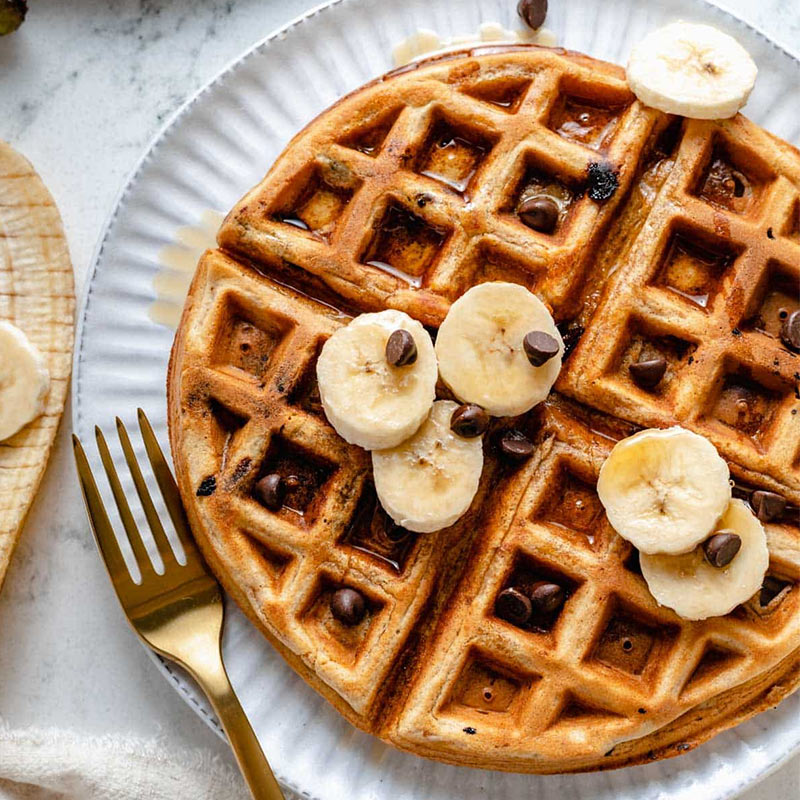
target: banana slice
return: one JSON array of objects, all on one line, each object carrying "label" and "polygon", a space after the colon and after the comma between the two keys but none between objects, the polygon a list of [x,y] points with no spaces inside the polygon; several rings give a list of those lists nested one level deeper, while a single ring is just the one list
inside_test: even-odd
[{"label": "banana slice", "polygon": [[38,350],[20,329],[8,322],[0,321],[0,441],[6,440],[34,419],[42,414],[45,408],[45,401],[50,385],[50,377],[43,358]]},{"label": "banana slice", "polygon": [[462,438],[450,429],[450,416],[459,405],[451,401],[442,400],[434,403],[427,419],[413,437],[393,449],[372,452],[372,460],[376,493],[384,509],[397,524],[411,531],[426,533],[436,531],[451,525],[468,510],[477,491],[483,465],[482,437]]},{"label": "banana slice", "polygon": [[665,112],[698,119],[720,119],[734,116],[747,101],[755,83],[757,68],[747,51],[732,37],[713,27],[707,25],[676,22],[650,33],[632,50],[627,68],[627,78],[632,90],[643,103]]},{"label": "banana slice", "polygon": [[597,491],[610,523],[618,533],[644,553],[678,554],[688,552],[708,537],[732,498],[728,466],[708,439],[676,426],[668,429],[650,429],[641,431],[617,443],[600,469],[597,485]]},{"label": "banana slice", "polygon": [[[323,346],[316,368],[321,401],[327,417],[339,435],[348,442],[369,450],[393,447],[411,436],[426,418],[434,400],[437,375],[436,357],[430,336],[421,324],[401,311],[387,310],[382,312],[362,314],[334,333]],[[397,331],[406,331],[413,339],[416,350],[416,359],[401,366],[392,366],[387,360],[386,346],[391,335]]]},{"label": "banana slice", "polygon": [[769,564],[769,557],[766,536],[762,525],[742,500],[732,499],[715,530],[730,530],[741,538],[741,549],[725,568],[716,568],[706,560],[702,545],[683,555],[640,555],[641,570],[651,592],[660,605],[667,606],[686,619],[702,620],[712,616],[725,615],[750,598],[760,589]]},{"label": "banana slice", "polygon": [[[435,347],[441,377],[460,400],[482,406],[489,414],[496,416],[514,416],[525,412],[546,398],[559,373],[564,349],[562,339],[548,310],[536,296],[520,285],[502,282],[488,282],[473,287],[453,303],[438,332]],[[525,351],[523,340],[531,331],[543,332],[556,341],[558,352],[539,366],[534,366]]]}]

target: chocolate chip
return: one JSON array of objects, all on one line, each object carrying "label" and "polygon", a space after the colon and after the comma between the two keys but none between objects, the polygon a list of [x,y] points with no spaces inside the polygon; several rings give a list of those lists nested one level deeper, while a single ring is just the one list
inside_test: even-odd
[{"label": "chocolate chip", "polygon": [[554,583],[545,581],[541,581],[534,584],[531,588],[530,596],[532,607],[534,612],[542,615],[550,615],[554,614],[561,609],[565,601],[565,593],[562,587]]},{"label": "chocolate chip", "polygon": [[763,522],[767,522],[780,516],[786,508],[787,503],[785,498],[779,494],[768,491],[760,490],[755,490],[751,496],[751,503],[759,520]]},{"label": "chocolate chip", "polygon": [[559,342],[553,337],[542,331],[531,331],[524,336],[523,343],[523,349],[529,361],[533,366],[537,367],[541,366],[558,354],[560,347]]},{"label": "chocolate chip", "polygon": [[555,230],[559,215],[559,208],[557,204],[552,198],[541,195],[537,195],[528,198],[519,204],[517,212],[520,218],[525,225],[536,231],[549,234]]},{"label": "chocolate chip", "polygon": [[507,457],[516,461],[520,461],[528,458],[532,455],[534,448],[532,441],[520,431],[516,430],[509,430],[503,434],[500,440],[500,451]]},{"label": "chocolate chip", "polygon": [[216,490],[216,478],[212,475],[203,479],[196,492],[196,496],[201,497],[211,496]]},{"label": "chocolate chip", "polygon": [[393,332],[387,340],[385,352],[386,358],[389,364],[396,367],[406,366],[414,363],[417,358],[417,347],[412,335],[406,330],[400,329]]},{"label": "chocolate chip", "polygon": [[366,605],[363,595],[359,592],[351,588],[342,588],[335,591],[332,596],[330,606],[332,615],[344,625],[351,626],[356,625],[362,621],[366,612]]},{"label": "chocolate chip", "polygon": [[532,604],[530,599],[521,591],[512,587],[504,590],[497,596],[495,603],[495,614],[500,618],[519,626],[524,624],[530,619],[532,611]]},{"label": "chocolate chip", "polygon": [[740,537],[731,531],[724,530],[717,533],[704,542],[703,547],[708,562],[713,566],[717,568],[723,568],[730,564],[740,550],[742,542]]},{"label": "chocolate chip", "polygon": [[800,309],[794,311],[785,319],[780,331],[780,337],[785,346],[797,352],[800,352]]},{"label": "chocolate chip", "polygon": [[543,24],[547,15],[548,5],[548,0],[520,0],[517,7],[518,14],[528,26],[535,30],[539,29]]},{"label": "chocolate chip", "polygon": [[655,358],[643,360],[630,364],[629,369],[631,376],[637,385],[643,388],[652,389],[660,382],[666,372],[667,364],[666,360],[662,355]]},{"label": "chocolate chip", "polygon": [[477,732],[475,728],[471,726],[469,726],[462,729],[464,733],[468,734],[469,735],[475,735]]},{"label": "chocolate chip", "polygon": [[618,174],[612,170],[609,165],[593,162],[589,164],[587,172],[587,192],[590,198],[597,202],[602,202],[606,201],[612,197],[616,191],[619,185],[619,181]]},{"label": "chocolate chip", "polygon": [[286,485],[282,477],[276,473],[272,473],[264,476],[257,482],[254,488],[254,493],[256,497],[264,506],[273,511],[277,511],[281,509],[286,492]]},{"label": "chocolate chip", "polygon": [[487,430],[489,423],[489,416],[485,410],[480,406],[475,404],[464,404],[455,409],[451,416],[450,423],[450,427],[456,434],[465,438],[474,438],[480,436]]}]

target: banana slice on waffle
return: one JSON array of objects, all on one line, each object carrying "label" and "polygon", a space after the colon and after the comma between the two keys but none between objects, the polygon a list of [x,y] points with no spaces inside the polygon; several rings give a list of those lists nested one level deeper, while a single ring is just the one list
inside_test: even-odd
[{"label": "banana slice on waffle", "polygon": [[738,605],[747,601],[761,588],[769,562],[766,536],[762,525],[743,501],[735,499],[730,502],[713,535],[706,541],[720,540],[737,543],[736,552],[725,557],[725,563],[716,563],[709,547],[700,546],[688,553],[680,555],[650,555],[642,553],[640,557],[641,570],[651,592],[659,604],[672,608],[684,619],[700,620],[729,613]]},{"label": "banana slice on waffle", "polygon": [[559,373],[564,348],[561,336],[547,307],[533,294],[523,286],[499,281],[480,284],[472,288],[453,303],[439,330],[435,346],[441,377],[460,400],[482,406],[489,414],[496,416],[514,416],[528,411],[548,395]]},{"label": "banana slice on waffle", "polygon": [[615,530],[643,553],[679,554],[689,551],[706,538],[727,507],[731,497],[730,476],[728,466],[708,440],[697,434],[676,426],[665,430],[644,430],[617,443],[600,470],[597,485],[598,495]]},{"label": "banana slice on waffle", "polygon": [[403,528],[416,532],[428,533],[450,526],[468,510],[477,491],[483,465],[482,437],[465,438],[456,434],[451,428],[451,418],[458,405],[451,401],[442,400],[434,403],[427,419],[414,436],[393,449],[372,452],[372,460],[376,492],[383,507],[392,519]]},{"label": "banana slice on waffle", "polygon": [[321,401],[327,417],[339,435],[347,441],[370,450],[397,446],[414,433],[426,418],[435,398],[437,371],[436,358],[430,336],[420,323],[401,311],[388,310],[361,315],[332,335],[323,347],[316,368]]},{"label": "banana slice on waffle", "polygon": [[758,69],[749,54],[735,39],[712,26],[682,22],[676,22],[650,33],[632,51],[627,68],[627,77],[632,89],[643,103],[668,113],[699,119],[722,119],[734,116],[747,101],[755,83]]}]

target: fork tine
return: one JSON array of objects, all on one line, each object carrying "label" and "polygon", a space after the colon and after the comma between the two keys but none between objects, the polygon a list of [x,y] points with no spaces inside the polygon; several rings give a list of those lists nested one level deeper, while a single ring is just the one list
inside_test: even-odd
[{"label": "fork tine", "polygon": [[173,475],[167,463],[151,425],[141,407],[138,411],[138,421],[147,453],[155,476],[174,526],[186,554],[187,559],[192,556],[200,558],[190,534],[190,529],[178,488]]},{"label": "fork tine", "polygon": [[170,564],[174,566],[178,562],[154,505],[131,444],[130,438],[122,420],[117,416],[116,421],[117,430],[124,455],[133,479],[135,487],[157,548],[166,569]]},{"label": "fork tine", "polygon": [[72,439],[75,460],[83,496],[92,529],[114,586],[122,601],[126,589],[132,589],[134,584],[118,544],[117,540],[80,439],[74,433]]},{"label": "fork tine", "polygon": [[142,540],[123,490],[106,441],[100,428],[96,426],[95,431],[98,448],[118,510],[136,561],[141,572],[143,581],[146,575],[150,576],[155,574],[155,570]]}]

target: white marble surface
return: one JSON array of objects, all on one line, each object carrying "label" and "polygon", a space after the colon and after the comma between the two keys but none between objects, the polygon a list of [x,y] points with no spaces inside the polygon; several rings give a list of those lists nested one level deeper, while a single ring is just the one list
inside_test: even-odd
[{"label": "white marble surface", "polygon": [[[36,0],[21,32],[0,40],[0,135],[31,159],[54,194],[65,221],[80,290],[102,225],[125,179],[149,140],[181,102],[248,46],[315,3],[310,0]],[[90,538],[74,476],[66,423],[63,427],[44,486],[33,509],[0,602],[0,719],[13,726],[60,726],[97,734],[120,731],[142,736],[161,735],[163,742],[202,747],[232,761],[227,749],[183,703],[155,669],[124,622]],[[790,48],[800,49],[800,0],[725,0],[724,4]],[[800,756],[744,796],[749,800],[800,797]]]}]

